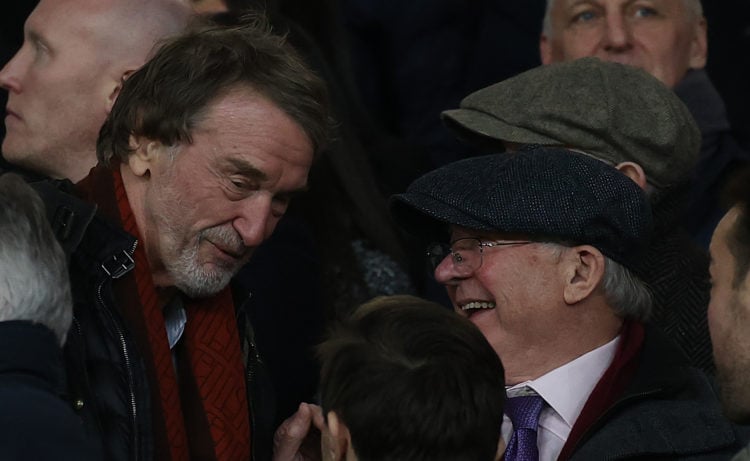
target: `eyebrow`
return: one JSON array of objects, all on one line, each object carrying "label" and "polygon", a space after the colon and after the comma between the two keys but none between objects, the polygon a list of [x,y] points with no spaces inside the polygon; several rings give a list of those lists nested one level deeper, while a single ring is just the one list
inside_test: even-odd
[{"label": "eyebrow", "polygon": [[[264,172],[246,160],[234,158],[226,159],[227,164],[234,169],[240,174],[247,177],[252,180],[262,183],[268,180],[268,175]],[[302,187],[289,191],[281,192],[275,195],[277,196],[282,197],[292,197],[305,192],[309,190],[309,186],[306,182]]]},{"label": "eyebrow", "polygon": [[239,173],[249,178],[259,182],[263,182],[268,180],[267,174],[256,167],[250,163],[244,160],[240,159],[233,158],[227,160],[227,163]]}]

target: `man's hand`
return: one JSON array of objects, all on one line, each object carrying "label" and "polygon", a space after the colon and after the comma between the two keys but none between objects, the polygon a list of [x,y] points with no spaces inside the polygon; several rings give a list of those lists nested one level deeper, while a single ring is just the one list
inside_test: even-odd
[{"label": "man's hand", "polygon": [[277,430],[274,436],[274,450],[273,461],[321,461],[320,431],[325,425],[322,410],[319,406],[305,403],[301,403],[296,413],[284,421]]}]

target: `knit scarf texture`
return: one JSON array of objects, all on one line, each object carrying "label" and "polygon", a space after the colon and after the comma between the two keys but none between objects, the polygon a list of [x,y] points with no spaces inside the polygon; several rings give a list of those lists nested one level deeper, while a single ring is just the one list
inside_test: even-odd
[{"label": "knit scarf texture", "polygon": [[[145,330],[135,335],[150,374],[153,423],[155,438],[154,459],[169,461],[208,460],[225,461],[250,460],[250,422],[243,362],[234,308],[230,289],[226,288],[213,297],[201,299],[184,299],[187,321],[182,338],[172,351],[169,346],[162,309],[143,245],[139,244],[134,253],[135,267],[134,273],[140,308],[124,313],[134,330]],[[142,241],[119,171],[114,171],[115,196],[124,230]]]}]

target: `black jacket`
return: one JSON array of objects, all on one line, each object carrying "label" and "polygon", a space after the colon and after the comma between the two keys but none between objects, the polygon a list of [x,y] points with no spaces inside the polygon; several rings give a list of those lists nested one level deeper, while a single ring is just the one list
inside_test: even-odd
[{"label": "black jacket", "polygon": [[704,70],[691,70],[675,88],[675,92],[688,108],[699,126],[702,136],[702,142],[700,156],[693,175],[693,187],[688,209],[684,217],[684,226],[699,245],[707,248],[714,229],[725,212],[720,203],[723,189],[733,173],[743,166],[750,165],[750,154],[738,144],[732,133],[724,103],[720,95]]},{"label": "black jacket", "polygon": [[614,404],[602,414],[579,442],[570,459],[575,460],[711,460],[722,461],[728,459],[747,442],[747,431],[729,423],[723,415],[714,390],[704,374],[690,365],[682,353],[656,329],[646,326],[646,333],[639,357],[639,364],[629,384]]},{"label": "black jacket", "polygon": [[24,321],[0,321],[0,459],[12,461],[59,461],[85,461],[98,459],[86,438],[82,422],[63,398],[65,385],[61,350],[53,333],[44,326]]},{"label": "black jacket", "polygon": [[[97,207],[59,190],[52,182],[38,182],[32,184],[43,197],[52,227],[70,259],[69,265],[74,303],[74,323],[64,350],[71,402],[84,421],[88,435],[94,442],[102,458],[111,461],[153,460],[154,437],[151,425],[151,407],[149,385],[145,368],[128,326],[118,310],[116,291],[120,280],[131,275],[134,265],[132,256],[137,243],[135,239],[97,213]],[[237,296],[243,290],[235,290],[235,302],[242,350],[245,361],[252,438],[253,460],[270,460],[273,429],[272,388],[254,344],[253,334],[244,303],[236,303]]]}]

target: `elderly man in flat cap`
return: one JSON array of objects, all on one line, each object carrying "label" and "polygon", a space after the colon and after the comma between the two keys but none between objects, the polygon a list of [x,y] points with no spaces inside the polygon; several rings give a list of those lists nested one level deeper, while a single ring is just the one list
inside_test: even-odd
[{"label": "elderly man in flat cap", "polygon": [[613,165],[647,191],[654,216],[654,231],[649,250],[642,259],[644,280],[650,285],[654,296],[654,309],[650,320],[664,331],[685,353],[693,364],[712,374],[714,369],[706,313],[709,299],[708,258],[706,252],[695,245],[680,224],[680,217],[687,202],[690,174],[697,160],[700,148],[700,132],[688,109],[671,90],[650,74],[630,66],[601,61],[594,57],[576,61],[539,67],[471,94],[462,101],[460,109],[443,112],[444,122],[467,141],[496,152],[508,145],[537,144],[573,148]]},{"label": "elderly man in flat cap", "polygon": [[469,318],[483,333],[505,364],[508,397],[503,436],[508,445],[504,460],[600,460],[616,455],[616,459],[725,459],[743,444],[731,424],[724,419],[706,375],[689,365],[676,347],[658,331],[641,322],[651,311],[651,297],[638,272],[652,224],[648,200],[636,183],[602,161],[564,149],[534,146],[515,153],[477,157],[450,164],[421,177],[391,201],[395,219],[414,234],[436,239],[438,244],[429,246],[437,280],[445,285],[456,312]]}]

